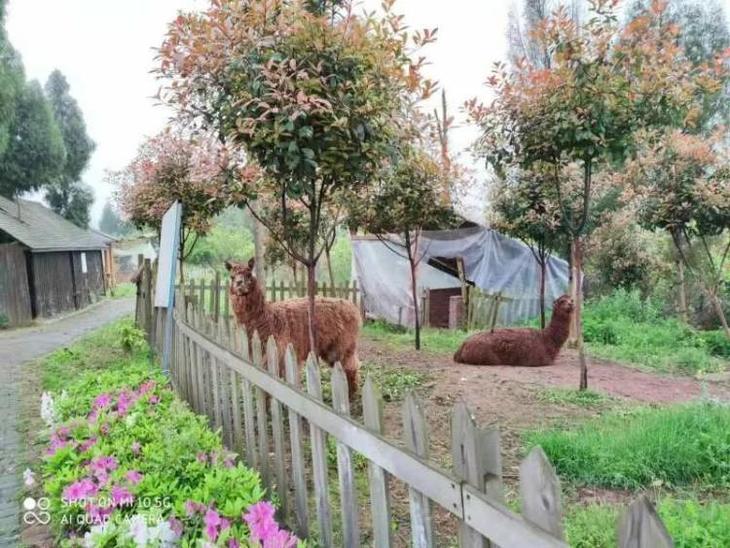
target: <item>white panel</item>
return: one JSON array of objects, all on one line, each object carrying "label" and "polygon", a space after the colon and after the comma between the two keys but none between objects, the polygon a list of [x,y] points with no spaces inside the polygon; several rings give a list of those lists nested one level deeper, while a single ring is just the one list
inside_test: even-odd
[{"label": "white panel", "polygon": [[162,223],[155,296],[155,306],[167,308],[170,303],[175,280],[176,262],[178,257],[182,207],[179,202],[175,202],[168,210],[163,217]]}]

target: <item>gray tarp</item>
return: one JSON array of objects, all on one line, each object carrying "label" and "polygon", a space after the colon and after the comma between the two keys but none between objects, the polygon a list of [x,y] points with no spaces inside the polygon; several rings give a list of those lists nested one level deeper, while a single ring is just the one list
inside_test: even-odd
[{"label": "gray tarp", "polygon": [[[426,231],[422,233],[418,252],[423,258],[419,264],[417,275],[418,295],[426,288],[431,289],[461,286],[458,279],[427,264],[429,259],[436,257],[453,259],[461,257],[464,262],[466,278],[485,292],[493,294],[499,292],[510,300],[501,306],[498,322],[502,325],[509,325],[539,314],[539,266],[529,248],[521,242],[483,227],[476,227],[447,231]],[[414,311],[411,297],[408,261],[374,237],[356,237],[352,238],[354,273],[363,292],[366,310],[372,315],[394,323],[413,326],[414,322]],[[569,275],[567,261],[551,256],[548,264],[546,286],[546,301],[548,308],[554,300],[567,291]]]}]

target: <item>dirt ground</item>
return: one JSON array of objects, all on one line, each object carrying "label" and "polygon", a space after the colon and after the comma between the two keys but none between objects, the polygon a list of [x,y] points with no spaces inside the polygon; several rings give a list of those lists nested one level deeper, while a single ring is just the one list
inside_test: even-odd
[{"label": "dirt ground", "polygon": [[[539,397],[544,389],[553,387],[576,388],[579,380],[578,354],[572,350],[564,350],[553,366],[538,368],[502,366],[470,366],[454,363],[449,353],[419,352],[371,340],[366,337],[361,340],[359,355],[362,362],[382,367],[426,373],[429,379],[417,391],[422,400],[429,427],[431,458],[443,465],[450,465],[450,423],[452,406],[458,401],[465,400],[480,427],[497,427],[501,434],[503,471],[507,496],[516,494],[519,463],[522,456],[521,432],[539,427],[568,426],[600,414],[616,406],[677,403],[692,400],[703,395],[730,401],[730,382],[701,382],[692,378],[649,373],[605,360],[589,359],[589,388],[612,398],[590,407],[564,403],[553,403]],[[565,496],[575,502],[619,502],[627,500],[631,495],[627,493],[597,489],[580,489]],[[391,437],[399,437],[401,432],[401,402],[385,403],[386,433]],[[446,532],[454,531],[448,515],[435,510],[434,515],[437,528]],[[394,513],[408,495],[396,488],[394,492]]]}]

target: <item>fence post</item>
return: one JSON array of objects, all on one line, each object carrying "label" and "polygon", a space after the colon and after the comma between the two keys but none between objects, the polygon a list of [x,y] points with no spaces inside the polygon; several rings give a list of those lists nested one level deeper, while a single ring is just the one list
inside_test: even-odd
[{"label": "fence post", "polygon": [[[292,466],[292,475],[294,486],[296,529],[298,535],[302,538],[309,536],[308,510],[308,499],[306,475],[303,446],[303,429],[302,418],[294,411],[288,409]],[[285,360],[287,382],[296,389],[300,389],[300,374],[293,348],[290,343],[286,349]]]},{"label": "fence post", "polygon": [[[272,397],[270,400],[272,427],[272,434],[274,445],[276,486],[279,497],[281,515],[285,517],[288,515],[288,505],[287,501],[288,491],[285,456],[284,430],[284,426],[282,418],[282,405],[278,400]],[[276,378],[280,378],[280,372],[278,350],[276,342],[272,335],[267,342],[266,356],[270,375]]]},{"label": "fence post", "polygon": [[673,541],[666,528],[656,512],[653,506],[643,494],[631,504],[620,520],[618,528],[619,548],[670,548],[674,546]]},{"label": "fence post", "polygon": [[220,305],[220,295],[221,281],[220,274],[217,270],[215,274],[212,299],[213,301],[213,315],[215,323],[219,323],[220,319],[220,314],[221,310]]},{"label": "fence post", "polygon": [[[325,548],[333,545],[331,514],[329,502],[329,488],[328,481],[326,435],[321,429],[310,422],[310,436],[312,455],[312,465],[314,480],[316,506],[319,525],[319,541]],[[307,390],[310,396],[317,400],[322,401],[321,377],[318,364],[315,357],[310,353],[306,365]]]},{"label": "fence post", "polygon": [[152,283],[152,278],[151,263],[150,259],[145,259],[142,276],[144,284],[144,309],[143,313],[144,317],[144,327],[150,347],[153,347],[154,343],[152,339],[153,329],[153,314]]},{"label": "fence post", "polygon": [[520,465],[520,491],[523,517],[558,538],[563,539],[564,535],[562,520],[562,510],[560,482],[553,468],[541,447],[534,447]]},{"label": "fence post", "polygon": [[[373,534],[373,547],[378,548],[389,548],[392,544],[390,499],[389,490],[389,480],[387,472],[369,460],[368,467]],[[383,400],[379,391],[373,382],[369,374],[365,382],[362,394],[363,417],[366,427],[377,434],[383,434]]]},{"label": "fence post", "polygon": [[[407,448],[412,452],[425,460],[428,456],[428,438],[425,420],[421,404],[413,393],[409,391],[403,407],[403,435]],[[412,544],[414,548],[433,547],[432,519],[431,514],[431,502],[428,498],[413,487],[409,485],[409,493],[411,526]]]},{"label": "fence post", "polygon": [[[336,442],[341,511],[343,531],[343,545],[348,546],[360,546],[360,537],[358,519],[358,510],[357,493],[355,485],[352,450],[343,443]],[[345,416],[350,416],[350,408],[348,382],[341,365],[338,361],[332,373],[331,382],[333,404],[334,410]]]}]

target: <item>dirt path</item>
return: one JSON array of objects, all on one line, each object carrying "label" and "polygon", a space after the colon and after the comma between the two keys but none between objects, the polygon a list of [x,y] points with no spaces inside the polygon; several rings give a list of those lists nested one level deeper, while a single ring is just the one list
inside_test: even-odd
[{"label": "dirt path", "polygon": [[18,426],[20,415],[20,387],[24,373],[23,364],[47,354],[58,348],[68,344],[84,335],[133,311],[133,299],[106,300],[79,313],[39,326],[0,333],[0,427],[0,546],[12,546],[18,543],[18,535],[20,504],[18,498],[21,487],[20,464],[23,448]]}]

